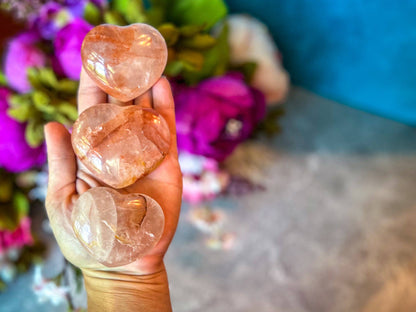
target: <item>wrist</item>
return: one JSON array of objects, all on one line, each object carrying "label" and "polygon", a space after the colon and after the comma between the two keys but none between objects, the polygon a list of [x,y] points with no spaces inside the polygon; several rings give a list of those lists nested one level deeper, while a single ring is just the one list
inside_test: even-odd
[{"label": "wrist", "polygon": [[104,312],[111,312],[115,311],[120,312],[140,311],[147,312],[159,311],[160,312],[171,312],[171,307],[167,275],[164,266],[160,270],[150,274],[140,275],[134,275],[115,272],[83,270],[84,280],[88,298],[88,311],[93,312],[97,311]]}]

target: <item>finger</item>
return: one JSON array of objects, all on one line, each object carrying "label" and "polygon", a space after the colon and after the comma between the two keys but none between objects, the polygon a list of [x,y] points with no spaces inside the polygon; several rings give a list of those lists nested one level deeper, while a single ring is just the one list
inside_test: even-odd
[{"label": "finger", "polygon": [[51,122],[45,125],[44,129],[47,149],[49,173],[48,190],[48,194],[52,194],[54,196],[68,195],[64,190],[73,191],[75,186],[76,174],[77,169],[76,162],[76,158],[72,148],[70,134],[64,126],[56,122]]},{"label": "finger", "polygon": [[84,110],[90,107],[98,104],[107,102],[107,97],[105,92],[101,90],[85,71],[82,67],[80,78],[80,83],[78,93],[78,111],[80,115]]},{"label": "finger", "polygon": [[137,105],[144,108],[151,108],[153,107],[153,103],[152,92],[150,89],[143,94],[134,100],[134,105]]},{"label": "finger", "polygon": [[120,106],[125,106],[134,104],[133,103],[133,101],[124,102],[113,97],[109,95],[108,94],[108,98],[107,102],[109,103],[116,104]]},{"label": "finger", "polygon": [[161,77],[157,83],[153,86],[152,90],[153,104],[153,108],[157,111],[163,116],[167,123],[169,127],[171,135],[171,145],[169,153],[177,155],[176,131],[175,116],[175,109],[173,97],[169,81],[165,77]]}]

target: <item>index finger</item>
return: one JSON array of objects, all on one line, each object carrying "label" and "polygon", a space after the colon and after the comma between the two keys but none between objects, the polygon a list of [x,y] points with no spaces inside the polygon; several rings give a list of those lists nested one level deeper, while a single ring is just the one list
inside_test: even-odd
[{"label": "index finger", "polygon": [[78,91],[78,113],[81,114],[85,110],[91,106],[107,102],[107,96],[105,92],[101,90],[85,71],[83,67],[82,67],[81,71],[79,88]]}]

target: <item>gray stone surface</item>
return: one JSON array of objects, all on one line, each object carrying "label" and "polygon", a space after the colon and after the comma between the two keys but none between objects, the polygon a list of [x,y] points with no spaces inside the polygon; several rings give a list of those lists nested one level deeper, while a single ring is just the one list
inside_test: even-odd
[{"label": "gray stone surface", "polygon": [[[267,190],[236,198],[223,198],[212,203],[227,212],[226,230],[234,232],[237,238],[235,248],[226,252],[208,249],[204,244],[205,236],[188,222],[189,207],[184,205],[177,233],[166,258],[174,310],[180,312],[212,311],[267,312],[271,311],[300,312],[411,312],[416,310],[416,129],[378,117],[323,99],[296,87],[290,94],[286,107],[286,115],[282,120],[284,132],[271,142],[260,142],[252,153],[258,154],[257,170]],[[24,311],[34,296],[24,295],[28,287],[13,286],[7,293],[0,295],[0,311]],[[54,311],[33,304],[28,311]],[[21,304],[13,310],[11,301]],[[15,283],[25,284],[26,276]]]},{"label": "gray stone surface", "polygon": [[290,95],[286,108],[286,115],[282,120],[284,132],[273,141],[273,151],[269,154],[259,150],[258,157],[272,154],[273,161],[265,160],[264,181],[265,191],[215,204],[224,208],[228,213],[227,229],[236,233],[237,243],[234,250],[224,252],[207,249],[202,242],[203,235],[190,227],[187,218],[189,207],[184,207],[178,231],[166,260],[170,278],[173,303],[176,311],[257,311],[261,312],[278,311],[293,312],[416,311],[416,299],[410,300],[416,296],[416,252],[416,129],[365,113],[318,97],[296,87]]}]

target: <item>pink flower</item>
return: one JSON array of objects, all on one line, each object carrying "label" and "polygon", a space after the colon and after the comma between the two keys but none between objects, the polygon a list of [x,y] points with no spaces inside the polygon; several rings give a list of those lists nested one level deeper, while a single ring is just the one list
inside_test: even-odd
[{"label": "pink flower", "polygon": [[31,148],[27,143],[25,139],[25,125],[18,122],[7,115],[8,103],[8,98],[11,92],[4,88],[0,88],[0,132],[2,136],[0,142],[0,166],[12,172],[21,172],[36,166],[39,166],[45,163],[46,159],[46,155],[44,145],[37,148]]},{"label": "pink flower", "polygon": [[193,154],[205,156],[220,161],[224,160],[235,148],[239,144],[250,137],[257,123],[265,116],[265,103],[264,96],[258,91],[246,85],[242,75],[234,73],[224,76],[211,78],[203,81],[195,87],[189,87],[173,83],[172,85],[176,106],[176,114],[178,145],[179,149]]},{"label": "pink flower", "polygon": [[179,154],[179,160],[183,176],[183,199],[194,204],[207,200],[213,199],[222,192],[227,186],[229,182],[229,174],[219,169],[218,162],[212,159],[207,158],[203,156],[194,155],[183,152]]},{"label": "pink flower", "polygon": [[46,59],[44,54],[36,45],[40,39],[38,35],[34,32],[27,32],[19,35],[10,41],[5,56],[4,68],[6,77],[9,85],[14,89],[21,93],[25,93],[31,90],[31,86],[27,78],[27,70],[31,67],[41,67],[45,65]]},{"label": "pink flower", "polygon": [[58,31],[54,43],[55,55],[65,75],[71,79],[78,80],[80,75],[82,63],[81,60],[81,48],[84,36],[94,27],[80,18],[76,18],[70,23]]},{"label": "pink flower", "polygon": [[268,104],[274,104],[280,102],[285,99],[289,88],[289,76],[282,66],[279,57],[279,52],[274,42],[265,25],[256,19],[245,15],[230,15],[227,20],[229,27],[229,42],[231,51],[230,55],[231,63],[237,65],[247,62],[257,62],[257,67],[251,85],[265,94],[266,100]]},{"label": "pink flower", "polygon": [[24,246],[33,244],[33,240],[30,229],[31,221],[29,217],[22,218],[18,227],[13,231],[6,230],[0,231],[0,254],[11,248],[20,248]]}]

